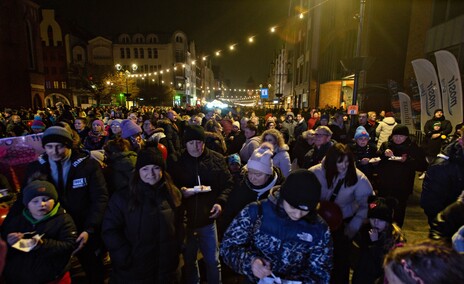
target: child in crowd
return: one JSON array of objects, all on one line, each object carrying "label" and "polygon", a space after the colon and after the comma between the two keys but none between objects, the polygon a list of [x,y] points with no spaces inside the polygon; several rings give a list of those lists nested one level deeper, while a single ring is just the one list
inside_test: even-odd
[{"label": "child in crowd", "polygon": [[23,190],[23,202],[26,207],[21,213],[14,215],[9,214],[2,225],[2,238],[6,240],[9,246],[7,255],[6,264],[3,275],[7,283],[55,283],[59,284],[72,283],[69,272],[71,256],[75,248],[77,234],[75,225],[72,219],[58,203],[58,195],[54,186],[47,181],[33,180]]},{"label": "child in crowd", "polygon": [[356,130],[354,137],[355,143],[350,145],[351,150],[354,154],[356,163],[356,167],[364,173],[368,178],[375,190],[374,173],[380,159],[377,154],[377,148],[375,144],[370,142],[370,138],[369,134],[363,126],[359,126]]},{"label": "child in crowd", "polygon": [[243,178],[242,168],[241,163],[240,156],[237,154],[232,154],[227,157],[227,163],[229,170],[233,177],[235,186],[236,185],[240,184],[239,183]]},{"label": "child in crowd", "polygon": [[392,223],[393,217],[393,210],[397,203],[395,199],[372,196],[368,199],[369,206],[368,213],[369,223],[363,226],[355,238],[355,242],[359,247],[359,258],[355,266],[352,281],[353,284],[364,283],[378,283],[375,281],[383,279],[383,260],[385,255],[393,248],[401,245],[405,240],[400,228],[394,223]]}]

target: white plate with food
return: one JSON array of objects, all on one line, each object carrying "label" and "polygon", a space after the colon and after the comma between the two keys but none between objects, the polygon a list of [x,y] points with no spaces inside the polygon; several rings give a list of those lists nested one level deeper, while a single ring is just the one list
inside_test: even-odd
[{"label": "white plate with food", "polygon": [[185,189],[188,191],[199,192],[209,192],[211,191],[211,187],[210,186],[206,186],[203,185],[199,186],[194,186],[193,188],[189,188]]}]

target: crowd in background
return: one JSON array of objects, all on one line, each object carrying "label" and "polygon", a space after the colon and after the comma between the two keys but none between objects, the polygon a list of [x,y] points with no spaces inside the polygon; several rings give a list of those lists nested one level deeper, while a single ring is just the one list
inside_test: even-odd
[{"label": "crowd in background", "polygon": [[[277,278],[312,283],[348,283],[352,268],[352,283],[374,283],[386,279],[392,283],[446,283],[450,279],[463,283],[462,261],[457,251],[462,252],[464,229],[463,207],[464,147],[461,135],[462,125],[452,126],[438,108],[424,127],[424,138],[420,144],[391,112],[362,111],[351,117],[339,108],[278,110],[237,108],[225,109],[138,107],[128,108],[109,106],[81,109],[58,103],[54,108],[39,110],[4,110],[0,119],[0,138],[41,133],[45,153],[29,166],[19,194],[2,228],[2,237],[11,246],[25,237],[20,231],[42,231],[45,237],[32,254],[8,253],[4,275],[7,281],[17,280],[20,262],[30,263],[60,255],[60,261],[43,276],[44,283],[69,283],[69,259],[73,254],[79,259],[91,283],[103,283],[105,253],[109,252],[112,283],[179,283],[199,283],[200,279],[215,283],[241,280],[250,283],[265,279],[273,281]],[[402,231],[408,199],[412,193],[417,172],[424,179],[421,205],[431,226],[429,241],[415,246],[407,245]],[[34,215],[34,198],[50,207]],[[198,250],[202,253],[205,271],[198,269]],[[429,278],[432,269],[437,272],[433,281]],[[32,279],[26,274],[21,280],[26,283]],[[416,254],[430,262],[418,261]],[[33,271],[41,275],[42,266]],[[181,256],[184,264],[182,270],[179,266]],[[3,177],[6,189],[9,180]]]}]

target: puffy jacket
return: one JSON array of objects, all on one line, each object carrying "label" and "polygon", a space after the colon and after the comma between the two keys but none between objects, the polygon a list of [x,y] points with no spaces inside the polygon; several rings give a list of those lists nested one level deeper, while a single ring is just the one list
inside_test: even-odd
[{"label": "puffy jacket", "polygon": [[[103,240],[110,254],[113,268],[111,279],[111,283],[175,283],[179,280],[177,270],[179,262],[180,250],[182,242],[180,231],[182,231],[182,213],[180,204],[176,205],[168,191],[166,182],[162,181],[156,185],[152,187],[142,182],[139,183],[141,195],[139,199],[141,203],[132,209],[130,205],[131,196],[129,188],[116,192],[111,198],[105,213],[102,229]],[[180,191],[174,187],[176,196],[180,199],[181,195]]]},{"label": "puffy jacket", "polygon": [[291,163],[289,153],[288,154],[289,148],[286,144],[282,147],[276,147],[274,151],[274,154],[272,158],[274,166],[279,168],[282,172],[285,178],[286,177],[290,174],[291,168]]},{"label": "puffy jacket", "polygon": [[113,153],[108,157],[106,162],[108,167],[103,169],[107,183],[108,191],[112,193],[114,192],[128,187],[131,178],[133,174],[136,162],[137,156],[136,152],[130,151],[123,152],[117,152]]},{"label": "puffy jacket", "polygon": [[393,130],[393,129],[397,124],[394,117],[386,117],[380,122],[375,130],[376,136],[378,137],[377,144],[377,148],[380,148],[381,145],[388,140]]},{"label": "puffy jacket", "polygon": [[[318,214],[311,221],[304,218],[297,221],[290,219],[283,209],[277,204],[278,196],[278,188],[272,190],[268,200],[263,201],[259,204],[253,203],[244,208],[227,229],[220,247],[220,252],[224,262],[236,272],[246,276],[251,281],[255,283],[259,280],[252,273],[251,264],[254,259],[258,257],[266,259],[271,263],[273,273],[282,279],[300,281],[304,283],[329,283],[333,252],[331,236],[327,225]],[[261,214],[259,207],[261,206]]]},{"label": "puffy jacket", "polygon": [[30,283],[47,283],[60,278],[70,267],[71,254],[76,247],[76,242],[77,234],[75,225],[70,215],[66,213],[64,209],[58,207],[58,212],[49,218],[39,222],[34,225],[24,217],[21,211],[16,212],[8,215],[2,226],[2,238],[6,240],[9,233],[16,232],[35,232],[40,235],[45,234],[42,238],[43,243],[39,245],[29,252],[23,252],[9,246],[6,261],[6,265],[3,274],[7,283],[29,284]]},{"label": "puffy jacket", "polygon": [[254,150],[258,148],[261,142],[261,140],[259,136],[254,136],[253,138],[247,139],[240,150],[239,154],[241,159],[242,164],[246,164],[251,156]]},{"label": "puffy jacket", "polygon": [[205,226],[214,222],[214,219],[210,218],[210,211],[214,204],[219,204],[223,209],[226,203],[229,193],[233,187],[233,180],[225,161],[222,155],[205,147],[201,156],[197,158],[190,156],[185,149],[180,155],[171,155],[168,161],[168,170],[171,175],[176,186],[180,188],[183,187],[192,188],[198,184],[198,177],[200,177],[201,183],[203,185],[212,187],[210,192],[202,192],[188,198],[184,198],[187,214],[187,228],[192,229],[199,228]]},{"label": "puffy jacket", "polygon": [[456,200],[464,189],[464,157],[463,150],[458,141],[454,141],[444,149],[443,153],[438,155],[436,159],[432,163],[427,170],[425,178],[423,182],[420,204],[430,221],[441,211]]},{"label": "puffy jacket", "polygon": [[[363,223],[367,218],[368,206],[367,198],[374,194],[372,186],[366,176],[358,169],[356,169],[357,181],[354,185],[350,186],[342,185],[334,202],[340,207],[344,219],[351,218],[351,219],[345,228],[345,233],[349,238],[353,238],[358,231]],[[328,187],[323,161],[322,163],[314,166],[309,169],[311,171],[315,174],[321,184],[321,200],[330,200],[330,199],[335,187],[340,179],[345,177],[337,177],[331,188]]]}]

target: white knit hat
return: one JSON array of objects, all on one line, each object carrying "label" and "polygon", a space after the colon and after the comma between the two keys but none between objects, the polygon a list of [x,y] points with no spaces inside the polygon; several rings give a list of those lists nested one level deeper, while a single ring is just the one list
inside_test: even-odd
[{"label": "white knit hat", "polygon": [[239,129],[240,129],[240,125],[239,121],[234,121],[232,124],[238,128]]},{"label": "white knit hat", "polygon": [[273,153],[269,148],[260,146],[262,147],[255,149],[248,161],[247,164],[247,168],[249,169],[253,169],[266,174],[271,175],[273,174],[273,161],[272,159]]}]

